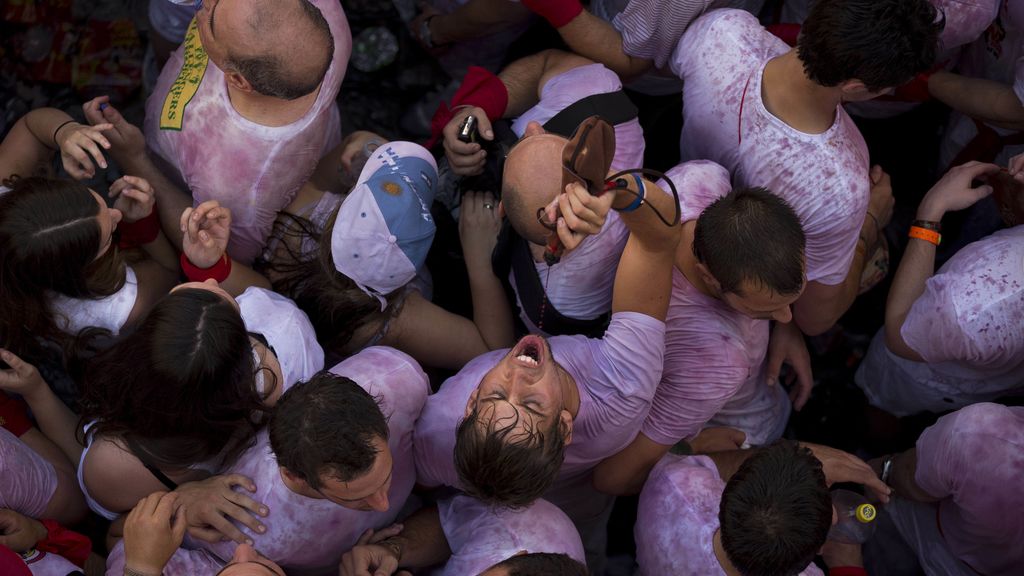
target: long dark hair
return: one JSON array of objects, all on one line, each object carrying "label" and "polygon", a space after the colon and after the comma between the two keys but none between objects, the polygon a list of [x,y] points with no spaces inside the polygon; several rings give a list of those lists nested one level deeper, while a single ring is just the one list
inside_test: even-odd
[{"label": "long dark hair", "polygon": [[39,177],[22,178],[12,177],[3,183],[12,190],[0,196],[0,297],[4,310],[0,318],[0,345],[29,360],[37,360],[44,356],[39,339],[50,340],[66,346],[70,338],[59,328],[49,303],[49,291],[74,298],[101,298],[116,293],[125,284],[125,262],[113,244],[100,258],[95,257],[101,248],[101,228],[97,218],[100,208],[87,186],[74,181]]},{"label": "long dark hair", "polygon": [[82,384],[81,415],[83,424],[96,421],[95,433],[123,439],[143,462],[160,468],[179,469],[220,456],[222,464],[230,463],[253,442],[255,435],[266,419],[265,396],[278,384],[266,370],[266,392],[263,396],[254,387],[257,368],[248,333],[237,309],[218,295],[205,290],[183,288],[164,297],[150,312],[134,335],[101,352],[86,365]]},{"label": "long dark hair", "polygon": [[[339,352],[347,346],[358,329],[372,322],[385,322],[399,313],[403,299],[401,288],[386,297],[387,307],[381,312],[379,302],[365,293],[350,279],[335,268],[331,250],[331,235],[338,213],[335,209],[322,229],[309,219],[283,211],[275,223],[272,237],[279,240],[286,252],[282,257],[271,256],[271,260],[260,259],[256,267],[268,276],[274,290],[292,299],[309,317],[316,332],[318,341],[328,350]],[[308,239],[317,243],[317,249],[307,254],[301,249]]]}]

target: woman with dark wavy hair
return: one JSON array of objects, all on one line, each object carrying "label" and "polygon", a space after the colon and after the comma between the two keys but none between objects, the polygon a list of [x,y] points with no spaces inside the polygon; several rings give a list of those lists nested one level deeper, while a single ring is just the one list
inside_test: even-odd
[{"label": "woman with dark wavy hair", "polygon": [[[158,490],[174,490],[179,484],[204,479],[218,472],[251,445],[270,408],[292,383],[309,378],[323,367],[323,355],[307,317],[286,298],[261,288],[250,288],[236,300],[212,281],[184,283],[159,302],[142,322],[134,335],[97,354],[82,367],[81,418],[62,407],[42,380],[7,389],[24,396],[43,427],[78,465],[79,482],[93,511],[111,520],[130,509],[142,498]],[[12,366],[26,364],[8,353]]]},{"label": "woman with dark wavy hair", "polygon": [[[94,162],[106,167],[100,148],[108,144],[101,132],[110,125],[88,127],[77,124],[61,111],[46,108],[32,111],[18,121],[0,146],[0,245],[0,300],[5,304],[0,319],[0,346],[38,362],[44,355],[44,340],[66,346],[74,336],[89,328],[99,328],[115,336],[138,321],[160,296],[173,285],[178,263],[154,216],[154,192],[146,180],[127,175],[112,184],[109,195],[114,200],[111,208],[101,196],[77,181],[36,176],[38,169],[58,147],[67,172],[77,179],[94,175]],[[122,248],[142,248],[150,258],[135,250],[127,256]]]}]

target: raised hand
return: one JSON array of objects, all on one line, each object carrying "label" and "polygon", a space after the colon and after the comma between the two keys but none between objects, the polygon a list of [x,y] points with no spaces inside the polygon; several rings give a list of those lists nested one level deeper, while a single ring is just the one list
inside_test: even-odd
[{"label": "raised hand", "polygon": [[139,177],[126,175],[115,181],[110,187],[109,196],[114,199],[114,208],[121,211],[125,223],[134,223],[147,217],[152,213],[155,203],[155,194],[153,188],[147,180]]},{"label": "raised hand", "polygon": [[184,506],[179,505],[179,495],[174,492],[156,492],[144,498],[130,511],[125,521],[124,532],[125,567],[141,574],[161,574],[164,567],[182,543],[186,528],[186,510]]},{"label": "raised hand", "polygon": [[95,175],[97,165],[105,170],[108,166],[102,149],[111,149],[111,144],[102,132],[112,129],[113,125],[105,122],[94,126],[83,125],[76,122],[71,122],[58,128],[54,135],[55,142],[59,148],[64,169],[76,180],[91,178]]},{"label": "raised hand", "polygon": [[182,250],[190,262],[200,268],[210,268],[219,262],[224,255],[230,238],[231,214],[229,209],[220,205],[216,200],[209,200],[194,208],[188,208],[183,211],[180,221],[180,229],[183,234]]},{"label": "raised hand", "polygon": [[458,109],[453,117],[444,128],[442,132],[445,152],[453,173],[464,176],[469,176],[481,174],[484,168],[487,154],[479,142],[468,143],[460,141],[457,137],[461,126],[466,117],[473,115],[477,120],[477,129],[481,138],[488,141],[493,140],[494,136],[491,123],[483,109],[475,106],[465,106]]},{"label": "raised hand", "polygon": [[186,515],[188,533],[195,538],[209,542],[217,542],[223,540],[234,540],[235,542],[253,544],[252,540],[239,530],[230,520],[237,521],[256,533],[263,533],[267,529],[255,516],[265,517],[270,513],[265,505],[234,489],[238,486],[253,494],[257,489],[252,480],[240,474],[214,476],[203,481],[191,482],[181,485],[176,489],[181,505],[187,508]]}]

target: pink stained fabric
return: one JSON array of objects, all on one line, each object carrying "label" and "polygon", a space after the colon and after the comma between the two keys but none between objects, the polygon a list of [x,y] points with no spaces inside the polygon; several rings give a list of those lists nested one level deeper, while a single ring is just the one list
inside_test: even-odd
[{"label": "pink stained fabric", "polygon": [[[544,262],[535,263],[540,280],[545,289],[550,304],[564,316],[579,319],[592,319],[610,311],[613,285],[618,263],[628,237],[628,230],[615,212],[609,214],[604,226],[599,234],[586,238],[576,249],[564,255],[559,263],[550,267]],[[588,96],[620,90],[622,86],[617,76],[601,64],[593,64],[575,68],[553,77],[544,85],[539,102],[514,121],[513,130],[520,138],[531,120],[543,124],[567,107]],[[642,129],[636,118],[628,122],[615,126],[616,150],[612,165],[613,170],[642,167],[645,146]],[[520,318],[532,333],[543,333],[530,320],[525,312],[520,312]],[[512,286],[516,286],[513,272],[509,274]]]},{"label": "pink stained fabric", "polygon": [[[514,120],[512,129],[520,138],[524,133],[529,122],[534,121],[543,124],[567,107],[588,96],[621,90],[622,85],[617,75],[599,63],[574,68],[551,78],[542,88],[539,102]],[[642,131],[638,119],[634,119],[615,126],[616,148],[611,166],[613,170],[642,167],[645,144]]]},{"label": "pink stained fabric", "polygon": [[715,10],[697,19],[684,35],[673,56],[672,70],[684,80],[684,126],[680,140],[682,160],[710,159],[730,170],[737,185],[764,187],[788,201],[800,217],[807,237],[807,279],[831,286],[843,282],[848,272],[867,207],[870,189],[868,154],[865,142],[847,113],[837,106],[835,123],[822,134],[805,134],[792,128],[766,110],[761,97],[761,78],[767,61],[790,50],[783,42],[762,28],[755,17],[741,10]]},{"label": "pink stained fabric", "polygon": [[[1024,3],[1004,1],[1000,3],[998,18],[972,43],[965,47],[958,64],[958,72],[966,76],[991,80],[1012,87],[1017,98],[1024,104]],[[941,166],[947,166],[955,157],[978,133],[972,119],[956,112],[952,117],[941,147],[940,156]],[[1005,166],[1010,158],[1024,151],[1024,145],[1006,146],[994,161],[998,164]],[[1014,134],[1015,130],[991,126],[1000,135]]]},{"label": "pink stained fabric", "polygon": [[924,291],[913,304],[901,329],[903,340],[926,361],[916,362],[896,356],[885,347],[883,331],[876,336],[856,376],[856,382],[864,390],[872,404],[900,417],[926,410],[940,412],[979,402],[990,401],[1007,394],[1024,392],[1024,232],[1024,225],[996,233],[963,248],[926,282]]},{"label": "pink stained fabric", "polygon": [[923,432],[917,443],[917,467],[915,477],[917,484],[929,494],[942,499],[939,504],[939,520],[945,544],[953,553],[980,573],[996,576],[1019,574],[1024,565],[1024,517],[1020,513],[1024,508],[1024,493],[1020,489],[1019,481],[1024,471],[1024,408],[983,403],[970,406],[943,417],[934,425]]},{"label": "pink stained fabric", "polygon": [[582,543],[574,525],[558,507],[542,499],[521,510],[498,509],[464,495],[459,495],[438,503],[441,523],[452,554],[442,570],[436,573],[441,576],[459,576],[479,574],[488,568],[524,550],[530,553],[542,552],[568,555],[582,563],[586,562]]},{"label": "pink stained fabric", "polygon": [[[193,550],[178,548],[163,569],[164,576],[214,576],[223,568],[226,562],[217,558],[207,550]],[[106,576],[124,576],[125,559],[124,540],[119,540],[108,556],[106,563]]]},{"label": "pink stained fabric", "polygon": [[[719,527],[718,517],[720,501],[725,485],[713,461],[708,456],[695,456],[685,457],[668,454],[654,467],[641,493],[634,532],[637,548],[637,560],[640,576],[682,575],[703,576],[725,575],[714,553],[713,538]],[[800,575],[805,576],[821,576],[823,572],[811,563]]]},{"label": "pink stained fabric", "polygon": [[0,508],[11,509],[24,515],[35,518],[41,518],[56,490],[58,482],[53,465],[48,462],[6,429],[0,427]]},{"label": "pink stained fabric", "polygon": [[[603,339],[588,339],[582,336],[559,336],[548,339],[554,358],[575,380],[580,390],[581,404],[574,422],[572,442],[566,449],[564,462],[555,486],[572,483],[587,475],[600,461],[624,448],[635,436],[648,409],[661,374],[663,360],[664,324],[654,318],[634,312],[615,313]],[[442,485],[460,487],[453,459],[456,428],[464,416],[467,401],[484,376],[507,353],[508,349],[489,352],[471,361],[457,374],[446,381],[438,392],[429,398],[416,428],[415,445],[417,481],[430,488]]]},{"label": "pink stained fabric", "polygon": [[[673,274],[673,289],[666,324],[665,370],[641,432],[655,443],[671,445],[696,435],[709,421],[743,430],[751,444],[763,444],[780,436],[788,417],[788,399],[781,390],[772,390],[765,384],[764,367],[769,335],[769,321],[750,318],[738,312],[721,301],[699,292],[677,268]],[[721,166],[709,161],[691,161],[677,166],[666,173],[679,190],[683,223],[696,220],[704,209],[731,190],[728,174]]]},{"label": "pink stained fabric", "polygon": [[260,253],[269,235],[278,211],[288,205],[311,174],[322,155],[340,143],[340,116],[335,102],[352,48],[351,34],[341,4],[328,0],[311,0],[322,12],[330,27],[335,46],[334,57],[313,106],[301,120],[279,127],[263,126],[245,119],[231,105],[223,72],[210,60],[198,90],[185,108],[182,130],[160,129],[160,114],[166,97],[182,68],[185,44],[172,54],[159,77],[154,92],[147,101],[145,127],[147,146],[166,166],[170,175],[190,190],[196,204],[213,198],[231,209],[233,221],[229,252],[232,257],[248,265]]},{"label": "pink stained fabric", "polygon": [[[329,369],[332,373],[350,378],[378,400],[389,426],[389,445],[394,463],[389,493],[390,509],[383,513],[351,510],[326,500],[316,500],[295,494],[284,485],[265,430],[258,436],[256,445],[247,451],[227,473],[238,473],[250,477],[258,487],[254,499],[267,505],[271,514],[263,521],[269,530],[262,534],[253,534],[246,528],[239,527],[254,540],[256,549],[285,568],[290,575],[335,574],[343,553],[353,547],[364,530],[383,528],[393,523],[411,492],[416,480],[412,449],[413,428],[429,392],[429,381],[417,363],[406,354],[387,347],[370,347]],[[232,542],[209,543],[197,542],[222,560],[232,557],[236,545]]]},{"label": "pink stained fabric", "polygon": [[623,52],[631,56],[652,60],[656,68],[665,68],[669,62],[675,48],[686,29],[694,20],[706,11],[719,8],[741,8],[756,13],[764,2],[760,0],[676,0],[669,2],[658,0],[633,0],[624,6],[621,12],[614,16],[612,24],[622,35]]}]

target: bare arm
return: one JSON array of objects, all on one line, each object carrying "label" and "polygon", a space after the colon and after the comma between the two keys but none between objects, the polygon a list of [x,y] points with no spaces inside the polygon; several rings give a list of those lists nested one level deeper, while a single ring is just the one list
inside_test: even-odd
[{"label": "bare arm", "polygon": [[146,179],[155,191],[161,227],[172,247],[181,246],[182,234],[178,224],[182,212],[194,204],[190,193],[180,189],[164,175],[148,155],[145,148],[145,138],[140,129],[127,121],[113,106],[109,105],[106,96],[91,100],[83,106],[86,117],[94,126],[104,123],[113,127],[104,132],[111,144],[109,151],[112,157],[121,167],[124,172]]},{"label": "bare arm", "polygon": [[[934,502],[941,500],[929,494],[917,485],[915,477],[917,465],[916,447],[901,453],[892,456],[892,467],[888,479],[888,483],[896,494],[905,499],[920,502]],[[880,467],[885,458],[880,458],[872,461],[876,467]]]},{"label": "bare arm", "polygon": [[372,534],[364,535],[359,544],[343,556],[340,574],[344,576],[361,576],[373,574],[393,574],[399,567],[414,569],[423,568],[445,562],[452,554],[442,528],[437,506],[420,509],[402,523],[403,527],[399,534],[371,544]]},{"label": "bare arm", "polygon": [[35,367],[7,350],[0,350],[0,358],[9,365],[10,369],[0,370],[0,389],[21,395],[28,404],[43,434],[59,447],[69,461],[75,463],[79,461],[83,447],[77,440],[78,418],[54,393]]},{"label": "bare arm", "polygon": [[530,15],[530,11],[519,3],[506,0],[470,0],[448,14],[437,14],[429,22],[433,42],[436,46],[488,36],[526,21]]},{"label": "bare arm", "polygon": [[96,126],[84,126],[76,122],[65,112],[52,108],[40,108],[31,111],[17,121],[0,146],[0,181],[15,174],[25,177],[35,175],[41,168],[45,168],[54,152],[59,150],[65,170],[75,179],[93,177],[96,165],[106,169],[106,163],[101,150],[109,148],[111,143],[100,133],[110,127],[109,123]]},{"label": "bare arm", "polygon": [[391,325],[379,344],[395,347],[409,354],[422,364],[442,368],[458,369],[474,358],[490,350],[479,328],[470,320],[447,311],[427,300],[415,290],[408,295],[398,316],[391,320]]},{"label": "bare arm", "polygon": [[604,460],[596,467],[593,478],[594,487],[599,491],[609,494],[618,495],[636,494],[640,492],[651,470],[669,450],[671,446],[656,443],[640,432],[631,444],[618,453]]},{"label": "bare arm", "polygon": [[[919,353],[909,347],[903,339],[901,332],[912,305],[923,293],[928,279],[934,274],[935,245],[922,239],[911,238],[895,275],[887,300],[885,325],[886,345],[895,354],[914,361],[923,361]],[[947,211],[965,209],[992,192],[991,187],[987,185],[971,189],[971,181],[984,174],[999,170],[996,165],[971,162],[951,169],[925,196],[918,209],[916,219],[939,222]]]},{"label": "bare arm", "polygon": [[931,95],[957,111],[999,127],[1015,130],[1024,130],[1024,106],[1011,86],[983,78],[974,78],[960,75],[945,71],[938,71],[929,77],[928,88]]},{"label": "bare arm", "polygon": [[577,55],[562,51],[550,49],[512,62],[497,75],[507,88],[509,98],[504,117],[509,118],[518,116],[539,102],[541,92],[545,84],[553,77],[575,68],[592,64],[592,61]]},{"label": "bare arm", "polygon": [[585,10],[558,31],[564,41],[574,52],[593,61],[601,63],[616,73],[625,82],[642,75],[653,67],[653,61],[628,55],[624,52],[622,36],[611,24]]},{"label": "bare arm", "polygon": [[808,282],[805,291],[793,306],[794,321],[804,334],[814,336],[829,330],[849,308],[859,292],[860,282],[865,267],[881,239],[881,232],[891,219],[894,202],[889,176],[876,165],[870,172],[871,188],[868,209],[863,221],[859,239],[855,248],[855,253],[846,277],[839,285],[828,285],[817,282]]},{"label": "bare arm", "polygon": [[630,212],[621,211],[634,202],[636,190],[633,179],[629,178],[632,193],[625,190],[618,190],[612,207],[620,212],[620,216],[630,232],[615,278],[612,307],[613,312],[630,311],[642,313],[663,321],[666,317],[671,289],[672,273],[675,251],[681,236],[679,221],[669,227],[657,217],[655,210],[671,223],[677,214],[678,206],[676,199],[654,184],[645,180],[644,205]]}]

